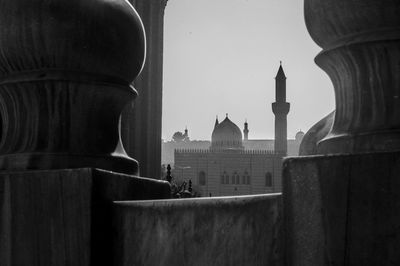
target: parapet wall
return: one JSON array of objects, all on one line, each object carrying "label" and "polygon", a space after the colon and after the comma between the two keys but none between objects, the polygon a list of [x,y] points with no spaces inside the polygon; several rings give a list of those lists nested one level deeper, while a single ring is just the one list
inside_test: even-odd
[{"label": "parapet wall", "polygon": [[281,194],[275,194],[236,197],[206,198],[126,202],[115,202],[114,208],[116,231],[114,242],[115,243],[116,265],[202,265],[267,265],[271,266],[282,265],[281,248]]},{"label": "parapet wall", "polygon": [[176,149],[174,150],[175,154],[180,153],[189,153],[194,154],[192,153],[211,154],[225,153],[240,154],[258,154],[277,155],[285,155],[279,152],[275,152],[274,150],[239,150],[231,149],[233,150],[227,149]]}]

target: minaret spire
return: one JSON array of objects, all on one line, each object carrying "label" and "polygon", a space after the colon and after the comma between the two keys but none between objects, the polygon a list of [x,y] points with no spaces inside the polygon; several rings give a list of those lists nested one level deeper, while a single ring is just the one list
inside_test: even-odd
[{"label": "minaret spire", "polygon": [[276,153],[280,153],[286,155],[287,153],[287,115],[290,109],[290,103],[286,102],[286,77],[282,65],[281,61],[275,80],[276,84],[275,88],[276,94],[276,101],[272,105],[272,109],[275,115],[275,141],[274,148]]}]

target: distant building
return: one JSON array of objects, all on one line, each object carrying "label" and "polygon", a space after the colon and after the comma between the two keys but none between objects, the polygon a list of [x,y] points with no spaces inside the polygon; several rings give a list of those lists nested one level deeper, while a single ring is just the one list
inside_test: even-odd
[{"label": "distant building", "polygon": [[[281,191],[281,178],[282,158],[287,155],[293,156],[298,155],[300,143],[304,133],[299,131],[294,140],[287,140],[287,124],[286,119],[290,105],[286,101],[286,79],[281,65],[276,78],[276,102],[272,104],[273,110],[276,117],[275,128],[275,140],[248,140],[249,130],[247,120],[244,125],[244,140],[238,126],[229,119],[228,115],[221,123],[216,119],[211,141],[190,141],[187,129],[184,134],[175,132],[174,136],[186,135],[185,138],[177,138],[172,141],[163,143],[163,158],[165,164],[174,163],[173,177],[177,180],[184,181],[192,180],[194,188],[204,196],[215,196],[238,195],[268,193]],[[174,162],[170,157],[173,149]]]},{"label": "distant building", "polygon": [[[178,142],[171,140],[173,141],[164,141],[162,144],[162,164],[165,165],[171,164],[172,167],[175,163],[174,158],[174,149],[188,149],[195,150],[193,149],[204,150],[208,150],[212,142],[208,140],[198,140],[182,141]],[[245,150],[274,150],[274,139],[250,139],[246,140],[244,137],[243,141],[243,145]],[[294,139],[287,139],[287,156],[299,156],[299,147],[302,139],[304,135],[304,132],[298,131]]]}]

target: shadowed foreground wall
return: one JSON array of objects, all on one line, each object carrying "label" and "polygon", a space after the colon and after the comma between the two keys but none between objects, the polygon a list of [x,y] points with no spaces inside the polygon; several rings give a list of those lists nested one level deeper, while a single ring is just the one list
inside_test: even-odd
[{"label": "shadowed foreground wall", "polygon": [[169,184],[165,182],[131,176],[93,169],[77,169],[42,171],[0,172],[0,266],[23,265],[41,266],[52,265],[63,266],[61,265],[111,265],[112,258],[111,201],[116,200],[132,200],[166,198],[170,197]]},{"label": "shadowed foreground wall", "polygon": [[283,180],[284,194],[284,207],[286,239],[286,252],[287,265],[331,266],[348,265],[356,266],[383,265],[400,265],[400,254],[397,250],[400,246],[400,152],[380,153],[328,156],[313,156],[287,159],[284,164]]},{"label": "shadowed foreground wall", "polygon": [[227,265],[280,265],[281,259],[281,195],[277,194],[222,198],[206,198],[198,199],[145,201],[129,202],[115,202],[114,209],[114,227],[116,231],[114,242],[117,261],[115,265]]}]

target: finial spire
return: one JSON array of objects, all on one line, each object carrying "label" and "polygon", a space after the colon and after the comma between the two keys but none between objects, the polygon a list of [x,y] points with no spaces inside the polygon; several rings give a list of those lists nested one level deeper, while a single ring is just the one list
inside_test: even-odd
[{"label": "finial spire", "polygon": [[243,134],[244,132],[244,140],[248,141],[246,140],[248,140],[248,135],[249,131],[248,128],[247,117],[245,120]]},{"label": "finial spire", "polygon": [[276,77],[274,78],[279,79],[286,79],[285,73],[284,73],[282,65],[282,61],[280,61],[280,64]]},{"label": "finial spire", "polygon": [[228,118],[228,113],[226,113],[226,118]]}]

